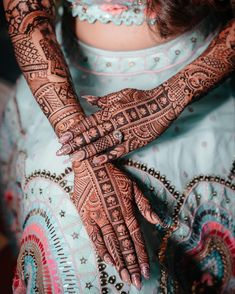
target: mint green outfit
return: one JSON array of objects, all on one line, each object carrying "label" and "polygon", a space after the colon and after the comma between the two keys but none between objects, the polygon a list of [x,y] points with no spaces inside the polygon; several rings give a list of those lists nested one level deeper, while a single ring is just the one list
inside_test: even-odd
[{"label": "mint green outfit", "polygon": [[[65,158],[54,155],[60,146],[50,125],[35,101],[23,77],[17,83],[15,97],[9,100],[0,123],[0,164],[2,188],[7,206],[7,210],[11,215],[12,228],[20,240],[17,271],[13,287],[15,293],[110,293],[130,294],[139,293],[147,294],[166,293],[196,293],[208,283],[213,293],[232,293],[235,288],[235,267],[234,216],[235,194],[233,158],[234,154],[234,126],[235,122],[234,99],[234,75],[202,99],[187,107],[180,116],[161,137],[147,146],[128,155],[119,163],[134,178],[150,200],[166,227],[148,225],[140,219],[150,259],[151,269],[151,277],[149,281],[144,280],[141,291],[122,282],[114,268],[106,264],[96,256],[91,243],[78,214],[69,197],[73,190],[73,174],[70,163],[64,163]],[[124,52],[114,52],[93,48],[76,40],[78,48],[71,54],[74,61],[69,64],[78,95],[96,95],[101,96],[128,87],[143,89],[150,89],[159,85],[190,63],[202,53],[217,34],[221,26],[214,17],[207,17],[194,28],[173,40],[149,49]],[[156,256],[165,235],[169,235],[164,264],[160,264]],[[80,98],[81,103],[87,114],[97,111]],[[81,10],[77,4],[74,15]]]}]

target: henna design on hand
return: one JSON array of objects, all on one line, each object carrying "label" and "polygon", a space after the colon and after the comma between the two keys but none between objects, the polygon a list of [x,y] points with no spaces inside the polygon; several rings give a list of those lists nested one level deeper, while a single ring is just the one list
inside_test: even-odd
[{"label": "henna design on hand", "polygon": [[78,102],[77,96],[73,87],[70,74],[59,45],[56,39],[54,22],[55,18],[54,11],[54,5],[52,0],[4,0],[5,12],[9,28],[9,32],[14,47],[16,58],[36,100],[44,113],[49,120],[56,133],[60,136],[64,132],[84,118],[84,114]]},{"label": "henna design on hand", "polygon": [[[101,169],[95,168],[88,161],[81,164],[74,163],[75,179],[75,192],[72,198],[83,220],[88,233],[98,253],[107,262],[115,264],[124,281],[133,283],[136,287],[140,289],[140,276],[141,272],[147,279],[149,274],[148,259],[140,229],[134,214],[133,207],[135,200],[143,215],[152,223],[156,223],[160,221],[151,209],[149,204],[137,187],[124,175],[111,165],[106,165]],[[77,97],[73,88],[69,71],[55,36],[54,17],[54,9],[53,0],[4,0],[6,15],[9,26],[9,31],[14,47],[17,60],[37,102],[59,136],[73,125],[75,131],[79,122],[84,118],[84,114],[78,103]],[[109,141],[96,145],[101,150]],[[83,131],[90,127],[89,123],[78,129]],[[116,143],[114,136],[110,142]],[[143,204],[137,203],[143,200]]]},{"label": "henna design on hand", "polygon": [[134,209],[135,203],[143,216],[152,224],[161,223],[161,222],[142,193],[138,188],[136,184],[131,182],[123,173],[111,164],[107,164],[100,167],[94,167],[91,161],[86,160],[82,162],[77,161],[73,162],[73,169],[75,173],[74,192],[72,199],[79,213],[90,238],[94,242],[97,253],[104,259],[113,260],[118,271],[122,279],[127,282],[132,282],[140,290],[140,281],[141,273],[145,278],[149,278],[149,268],[148,257],[145,249],[144,240],[138,223],[136,219]]},{"label": "henna design on hand", "polygon": [[[73,158],[80,161],[106,151],[106,153],[94,158],[94,163],[101,164],[120,157],[136,149],[144,146],[159,137],[179,115],[188,104],[201,97],[231,73],[235,68],[235,20],[233,19],[212,42],[206,51],[191,64],[187,66],[180,72],[158,87],[151,90],[144,91],[133,89],[126,89],[101,97],[87,96],[87,101],[98,106],[102,109],[101,110],[80,122],[73,131],[72,128],[60,142],[65,145],[56,154],[61,155],[74,153]],[[116,147],[112,149],[114,142],[112,139],[114,130],[119,130],[124,137],[123,142],[117,142]],[[82,131],[85,127],[86,131]]]}]

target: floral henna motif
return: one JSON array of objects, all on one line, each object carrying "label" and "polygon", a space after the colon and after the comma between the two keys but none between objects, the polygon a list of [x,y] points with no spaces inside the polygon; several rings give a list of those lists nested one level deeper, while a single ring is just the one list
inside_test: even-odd
[{"label": "floral henna motif", "polygon": [[161,222],[156,214],[152,210],[148,201],[143,195],[137,187],[135,183],[134,184],[119,170],[111,164],[107,164],[101,167],[95,167],[91,161],[86,160],[82,162],[74,161],[73,166],[75,177],[74,193],[72,199],[80,215],[88,233],[95,246],[97,253],[105,260],[113,261],[120,275],[125,282],[132,282],[137,288],[141,288],[140,281],[141,272],[145,278],[149,278],[149,270],[148,259],[141,231],[135,216],[134,210],[135,202],[144,217],[150,222],[154,224]]},{"label": "floral henna motif", "polygon": [[77,97],[72,85],[70,74],[59,45],[56,39],[54,23],[55,18],[54,11],[54,5],[52,0],[29,0],[25,1],[21,0],[4,0],[5,12],[9,27],[9,31],[15,51],[16,58],[38,104],[50,122],[55,131],[59,136],[73,125],[79,122],[84,116],[83,112],[78,103]]},{"label": "floral henna motif", "polygon": [[[76,94],[73,88],[69,71],[55,36],[54,15],[54,5],[52,0],[4,0],[5,13],[9,26],[9,31],[14,47],[17,60],[37,102],[51,124],[58,136],[73,126],[75,131],[79,122],[84,118],[84,114],[78,102]],[[149,270],[147,254],[145,250],[139,227],[134,216],[127,216],[127,212],[122,209],[124,205],[134,205],[132,183],[126,176],[122,177],[126,184],[126,191],[120,190],[115,179],[109,180],[111,172],[119,172],[110,165],[105,167],[98,172],[97,168],[94,173],[92,166],[88,162],[79,166],[75,164],[75,193],[73,199],[85,224],[88,233],[98,252],[106,262],[112,263],[114,262],[122,277],[127,282],[131,282],[140,289],[140,277],[141,271],[146,278]],[[102,151],[105,146],[117,143],[117,139],[113,138],[97,143],[96,147]],[[84,131],[92,125],[84,123],[78,129]],[[149,221],[157,221],[152,213],[148,213],[147,218],[154,217]],[[94,132],[90,129],[89,136],[95,136]],[[126,200],[120,201],[124,195]],[[90,154],[95,151],[91,149]]]},{"label": "floral henna motif", "polygon": [[[73,158],[77,160],[83,160],[103,152],[107,153],[94,158],[94,163],[101,164],[120,157],[134,150],[142,147],[159,137],[179,115],[188,104],[201,97],[225,78],[235,69],[235,20],[233,19],[221,32],[214,40],[206,51],[191,64],[187,66],[180,72],[158,87],[151,90],[145,91],[133,89],[126,89],[102,97],[86,96],[85,98],[92,104],[99,106],[102,110],[86,118],[79,124],[62,138],[60,142],[65,145],[56,154],[61,155],[74,153]],[[123,137],[123,142],[117,142],[115,149],[112,138],[114,130],[119,130]],[[84,127],[86,124],[86,131],[81,131]]]}]

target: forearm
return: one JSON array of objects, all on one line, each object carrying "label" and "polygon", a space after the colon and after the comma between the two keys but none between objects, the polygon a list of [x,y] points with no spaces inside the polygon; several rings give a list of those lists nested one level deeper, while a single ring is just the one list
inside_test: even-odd
[{"label": "forearm", "polygon": [[[57,155],[66,155],[72,153],[76,150],[81,149],[76,154],[76,159],[81,161],[88,158],[104,152],[106,153],[93,159],[96,164],[103,164],[110,160],[114,160],[130,152],[146,145],[160,136],[180,114],[184,110],[187,105],[201,97],[207,93],[214,87],[218,85],[235,70],[235,20],[233,19],[219,34],[204,53],[181,71],[158,87],[150,90],[140,90],[128,88],[122,90],[102,97],[87,96],[87,100],[91,103],[100,107],[102,110],[86,118],[87,124],[92,127],[92,133],[89,129],[85,132],[77,131],[73,132],[69,139],[64,137],[62,143],[67,145],[57,152]],[[118,132],[118,137],[114,135],[114,130]]]},{"label": "forearm", "polygon": [[179,73],[171,78],[161,86],[150,91],[150,95],[151,97],[155,96],[157,101],[164,98],[167,100],[166,106],[170,110],[174,109],[174,116],[178,116],[188,104],[196,100],[206,94],[213,88],[218,85],[235,70],[235,20],[233,19],[229,24],[213,41],[205,52],[192,63],[187,66]]},{"label": "forearm", "polygon": [[15,51],[15,56],[33,94],[41,109],[47,117],[58,136],[67,130],[73,125],[83,118],[84,114],[78,102],[77,96],[73,87],[71,78],[68,67],[62,53],[59,45],[56,39],[54,21],[55,23],[54,5],[52,0],[23,0],[4,0],[4,4],[6,17],[9,27],[9,32]]}]

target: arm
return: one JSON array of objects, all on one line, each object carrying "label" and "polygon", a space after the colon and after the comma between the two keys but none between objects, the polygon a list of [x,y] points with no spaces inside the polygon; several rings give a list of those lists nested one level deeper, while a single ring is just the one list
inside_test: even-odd
[{"label": "arm", "polygon": [[69,71],[59,45],[56,39],[55,30],[55,17],[53,0],[3,0],[5,13],[9,28],[9,33],[14,47],[16,59],[33,94],[38,104],[50,122],[55,131],[58,136],[62,133],[81,120],[84,116],[83,112],[78,102],[77,96],[73,87]]},{"label": "arm", "polygon": [[[92,96],[87,96],[88,101],[98,106],[102,109],[86,119],[88,124],[92,125],[93,131],[81,132],[70,132],[61,138],[61,143],[65,144],[57,155],[69,154],[79,149],[73,157],[80,161],[103,152],[106,154],[94,158],[94,163],[101,164],[120,157],[136,149],[143,147],[160,136],[180,114],[186,106],[204,95],[235,70],[235,19],[233,19],[220,33],[212,42],[206,51],[198,58],[173,77],[158,87],[151,90],[145,91],[133,89],[125,89],[100,98]],[[115,135],[114,130],[119,131],[120,137],[120,141]]]},{"label": "arm", "polygon": [[[141,273],[145,278],[149,278],[149,262],[142,235],[134,213],[134,204],[138,205],[139,209],[147,220],[155,224],[160,222],[150,207],[149,203],[131,180],[111,164],[105,165],[99,171],[88,160],[81,163],[73,163],[74,179],[74,193],[71,199],[80,215],[89,236],[98,254],[107,262],[114,264],[124,282],[133,284],[140,289]],[[15,51],[16,58],[37,102],[48,119],[58,136],[84,119],[85,115],[78,103],[77,97],[72,85],[70,74],[55,35],[55,24],[54,6],[52,0],[4,0],[5,12],[9,27],[9,31]],[[121,183],[111,175],[115,174],[125,184],[121,190]]]}]

